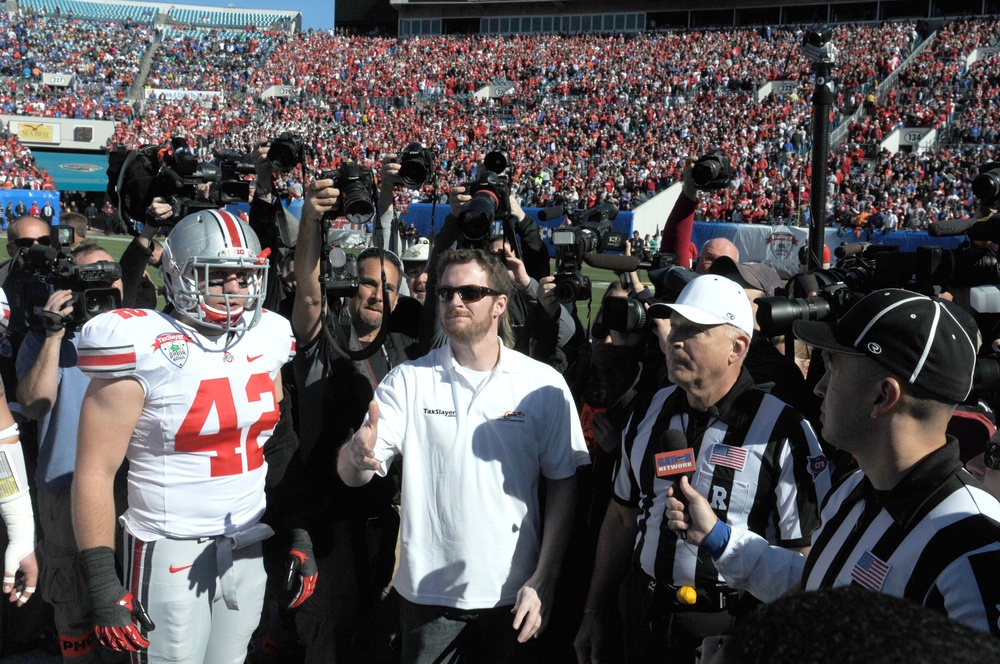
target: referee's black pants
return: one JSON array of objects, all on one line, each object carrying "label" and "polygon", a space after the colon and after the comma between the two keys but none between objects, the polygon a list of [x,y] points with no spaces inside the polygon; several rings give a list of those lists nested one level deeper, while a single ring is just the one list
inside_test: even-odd
[{"label": "referee's black pants", "polygon": [[623,624],[623,636],[626,664],[690,664],[695,661],[695,651],[705,637],[729,633],[733,625],[733,616],[727,611],[711,613],[690,611],[674,612],[670,602],[666,601],[662,593],[655,593],[655,581],[634,565],[620,588],[619,598]]}]

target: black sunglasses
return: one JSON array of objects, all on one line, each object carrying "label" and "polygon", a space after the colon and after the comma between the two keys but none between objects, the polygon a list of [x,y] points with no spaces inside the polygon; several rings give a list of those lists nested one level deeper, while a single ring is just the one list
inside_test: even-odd
[{"label": "black sunglasses", "polygon": [[31,248],[36,242],[44,246],[51,246],[51,236],[42,236],[37,238],[19,238],[11,241],[14,245],[20,248]]},{"label": "black sunglasses", "polygon": [[463,302],[472,303],[477,302],[488,296],[496,296],[501,294],[499,292],[484,286],[477,286],[468,285],[456,287],[440,286],[437,289],[437,296],[440,302],[450,302],[456,293]]}]

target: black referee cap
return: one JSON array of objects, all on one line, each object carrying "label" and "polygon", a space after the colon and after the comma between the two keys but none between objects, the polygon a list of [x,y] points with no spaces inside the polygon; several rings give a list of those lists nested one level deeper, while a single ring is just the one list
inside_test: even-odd
[{"label": "black referee cap", "polygon": [[873,292],[861,300],[834,324],[814,321],[794,321],[793,328],[795,336],[809,344],[825,350],[861,356],[865,354],[911,384],[938,396],[949,403],[959,403],[965,400],[971,389],[979,341],[978,331],[972,330],[961,312],[955,312],[949,304],[912,292],[900,289],[886,289]]}]

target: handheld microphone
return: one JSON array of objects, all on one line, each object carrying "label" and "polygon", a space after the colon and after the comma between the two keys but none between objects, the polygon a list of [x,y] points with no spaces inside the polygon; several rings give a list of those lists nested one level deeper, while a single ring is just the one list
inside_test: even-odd
[{"label": "handheld microphone", "polygon": [[[694,449],[688,446],[688,442],[684,433],[675,429],[668,429],[661,434],[656,448],[660,451],[655,455],[656,475],[661,478],[674,477],[674,497],[687,507],[687,503],[680,487],[679,482],[681,477],[687,475],[689,483],[695,467]],[[682,530],[678,535],[682,540],[686,540],[686,533]]]}]

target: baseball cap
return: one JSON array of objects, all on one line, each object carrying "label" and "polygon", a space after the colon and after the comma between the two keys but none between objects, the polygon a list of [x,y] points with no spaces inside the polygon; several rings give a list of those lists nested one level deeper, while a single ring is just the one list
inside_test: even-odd
[{"label": "baseball cap", "polygon": [[737,263],[730,256],[720,256],[713,261],[708,273],[724,276],[738,283],[743,287],[763,291],[767,297],[774,296],[776,289],[783,287],[783,282],[777,272],[767,264],[758,262]]},{"label": "baseball cap", "polygon": [[950,403],[959,403],[965,400],[971,389],[979,341],[979,334],[970,330],[968,322],[945,302],[902,289],[885,289],[873,292],[858,302],[836,323],[796,320],[793,325],[794,336],[811,345],[829,351],[870,357],[909,383],[935,395]]},{"label": "baseball cap", "polygon": [[425,262],[429,260],[430,245],[426,238],[420,238],[421,241],[416,242],[404,251],[400,258],[405,262]]},{"label": "baseball cap", "polygon": [[696,277],[685,286],[674,304],[659,303],[652,305],[647,312],[652,317],[668,317],[671,310],[694,323],[704,325],[732,324],[752,337],[754,328],[752,309],[745,291],[742,286],[730,279],[718,275],[707,274]]}]

